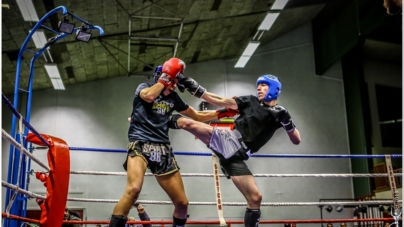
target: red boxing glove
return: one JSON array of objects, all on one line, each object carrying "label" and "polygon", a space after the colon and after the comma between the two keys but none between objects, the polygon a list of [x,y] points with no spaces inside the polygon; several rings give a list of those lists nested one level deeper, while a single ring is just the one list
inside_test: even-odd
[{"label": "red boxing glove", "polygon": [[184,62],[178,58],[171,58],[163,64],[162,73],[165,73],[169,75],[174,79],[183,74],[184,69],[185,71],[186,66]]},{"label": "red boxing glove", "polygon": [[172,77],[165,73],[161,73],[163,74],[159,77],[158,82],[159,83],[163,84],[165,88],[170,88],[175,83],[172,78]]},{"label": "red boxing glove", "polygon": [[219,119],[227,117],[232,117],[239,114],[239,112],[240,111],[229,108],[219,108],[221,109],[217,109],[216,112],[218,115],[218,119]]}]

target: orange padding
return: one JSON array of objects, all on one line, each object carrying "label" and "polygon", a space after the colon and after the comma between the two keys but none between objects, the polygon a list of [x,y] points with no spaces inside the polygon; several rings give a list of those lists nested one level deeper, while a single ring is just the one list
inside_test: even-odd
[{"label": "orange padding", "polygon": [[[41,212],[40,227],[56,227],[62,225],[67,199],[70,174],[70,159],[69,148],[66,142],[59,138],[42,134],[41,135],[50,145],[47,156],[50,169],[49,173],[44,184],[47,192],[45,202],[40,205],[42,213]],[[27,141],[31,142],[38,145],[45,146],[40,139],[30,132],[27,137]]]},{"label": "orange padding", "polygon": [[[391,222],[395,220],[392,218],[368,218],[364,219],[328,219],[320,220],[322,219],[302,220],[262,220],[258,223],[263,224],[274,224],[295,223],[331,223],[354,222],[359,222],[382,221],[386,221]],[[109,221],[104,220],[100,221],[93,220],[91,221],[63,221],[63,224],[109,224]],[[172,224],[172,220],[164,220],[162,221],[128,221],[127,224]],[[214,225],[220,224],[220,220],[198,221],[194,221],[188,220],[185,224],[216,224]],[[226,220],[226,224],[244,224],[244,221],[240,220]],[[22,220],[23,218],[14,215],[10,215],[10,219],[17,219]],[[6,215],[3,211],[1,216],[6,217]]]}]

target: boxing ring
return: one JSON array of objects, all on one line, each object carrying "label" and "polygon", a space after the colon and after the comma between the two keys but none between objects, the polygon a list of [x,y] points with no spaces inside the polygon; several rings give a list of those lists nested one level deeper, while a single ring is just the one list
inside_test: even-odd
[{"label": "boxing ring", "polygon": [[[25,223],[38,223],[42,226],[51,226],[63,224],[106,224],[110,222],[105,220],[79,221],[62,221],[64,208],[67,201],[99,203],[117,203],[119,200],[109,199],[81,198],[67,198],[69,178],[69,174],[96,175],[126,176],[126,172],[75,171],[70,169],[69,154],[70,150],[109,152],[126,152],[126,149],[108,149],[98,148],[68,147],[64,141],[58,138],[38,133],[21,115],[12,105],[10,101],[3,95],[3,101],[12,111],[19,120],[21,129],[21,123],[32,131],[18,138],[26,138],[22,143],[17,141],[2,128],[2,137],[10,142],[11,146],[22,152],[25,156],[36,163],[46,171],[26,172],[35,175],[37,179],[43,182],[47,190],[46,196],[36,194],[17,184],[2,181],[2,186],[13,191],[25,200],[30,197],[46,201],[41,205],[42,215],[40,220],[28,219],[21,215],[11,213],[9,209],[2,213],[2,217],[9,221],[6,226],[20,226]],[[397,225],[401,215],[400,206],[401,200],[398,200],[398,193],[393,179],[403,174],[390,171],[386,174],[289,174],[254,174],[255,177],[389,177],[394,197],[391,201],[382,200],[362,201],[308,202],[263,202],[261,206],[270,206],[274,207],[283,206],[334,206],[338,205],[345,206],[351,205],[356,206],[387,205],[393,205],[392,218],[383,218],[375,213],[375,217],[358,219],[323,219],[301,220],[260,220],[261,224],[299,223],[303,224],[314,223],[340,223],[344,222],[365,223],[382,223],[387,221]],[[402,158],[402,155],[393,155],[389,156],[379,155],[353,155],[287,154],[255,154],[251,157],[266,158],[381,158],[386,157],[387,164],[393,158]],[[48,156],[49,166],[37,159],[24,145],[30,142],[42,146],[49,147]],[[216,206],[219,212],[226,206],[246,206],[245,202],[221,202],[220,190],[215,202],[189,202],[189,206]],[[219,220],[207,221],[188,221],[187,224],[244,224],[239,220],[226,220],[219,214]],[[182,173],[182,177],[210,177],[216,180],[224,175],[218,173],[217,165],[212,174],[198,173]],[[165,221],[129,221],[128,224],[172,224],[171,220]],[[170,205],[172,201],[137,200],[142,204]],[[212,156],[212,153],[196,152],[173,152],[178,155]],[[16,205],[16,201],[11,199],[7,207]],[[19,213],[24,213],[24,208],[20,208]],[[150,172],[145,176],[153,176]],[[20,162],[18,168],[22,168]]]},{"label": "boxing ring", "polygon": [[[40,134],[30,123],[32,93],[35,61],[50,45],[69,34],[59,33],[41,24],[56,12],[61,11],[64,16],[71,15],[85,24],[87,29],[97,29],[103,35],[102,28],[92,25],[68,12],[65,7],[60,6],[46,14],[34,27],[25,40],[20,50],[17,63],[15,88],[13,104],[2,94],[3,103],[13,112],[11,133],[9,134],[2,128],[2,137],[10,143],[7,181],[2,180],[2,186],[6,189],[5,212],[1,213],[4,219],[3,226],[8,227],[16,227],[31,223],[46,227],[61,226],[61,224],[108,224],[110,221],[100,220],[72,221],[63,221],[63,214],[67,201],[98,203],[118,203],[116,199],[76,198],[68,198],[68,188],[71,174],[89,175],[97,175],[126,176],[126,172],[75,171],[70,169],[70,150],[106,152],[119,152],[126,153],[126,149],[113,149],[74,147],[69,147],[64,140],[47,134]],[[380,226],[385,222],[390,222],[397,227],[401,216],[401,208],[395,181],[395,177],[402,177],[402,173],[394,173],[391,164],[391,158],[402,158],[402,155],[332,155],[309,154],[253,154],[251,158],[386,158],[388,173],[382,174],[254,174],[255,177],[269,178],[274,177],[343,177],[347,178],[356,177],[388,177],[393,198],[391,201],[381,200],[346,201],[308,202],[263,202],[261,206],[277,207],[282,206],[334,206],[338,205],[366,207],[374,205],[381,205],[392,206],[391,218],[385,218],[375,211],[372,217],[356,219],[351,218],[337,219],[283,220],[261,220],[259,224],[268,224],[299,223],[303,224],[316,223],[341,223],[346,222],[380,224]],[[27,94],[27,105],[25,117],[17,111],[18,101],[20,73],[22,54],[33,34],[40,26],[59,35],[35,54],[31,61],[30,68],[30,76]],[[225,176],[219,173],[219,167],[216,158],[211,153],[197,152],[174,152],[175,155],[207,156],[212,158],[213,174],[191,173],[182,173],[182,177],[209,177],[214,179],[216,194],[215,202],[189,202],[189,206],[215,206],[218,212],[218,220],[198,221],[188,220],[186,224],[218,224],[222,225],[243,224],[241,220],[228,220],[223,217],[223,207],[230,206],[246,206],[246,202],[223,202],[220,191],[220,178]],[[42,217],[38,220],[26,218],[27,202],[31,198],[38,199]],[[33,193],[29,191],[28,182],[32,175],[43,183],[46,190],[46,196]],[[48,165],[42,162],[32,154],[33,144],[47,148]],[[159,224],[163,226],[167,224],[172,224],[171,220],[161,221],[128,221],[127,224]],[[172,201],[138,200],[142,204],[172,205]],[[35,162],[45,170],[30,171],[31,161]],[[145,176],[153,176],[150,172]],[[81,28],[75,28],[75,32]]]}]

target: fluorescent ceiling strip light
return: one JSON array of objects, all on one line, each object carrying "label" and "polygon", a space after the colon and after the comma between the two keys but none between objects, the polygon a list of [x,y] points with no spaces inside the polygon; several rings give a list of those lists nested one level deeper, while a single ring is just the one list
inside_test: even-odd
[{"label": "fluorescent ceiling strip light", "polygon": [[65,88],[58,69],[57,66],[57,64],[51,63],[46,63],[45,66],[46,72],[47,70],[48,75],[51,80],[53,86],[55,90],[65,90]]},{"label": "fluorescent ceiling strip light", "polygon": [[234,67],[237,68],[244,68],[247,62],[249,61],[250,57],[251,56],[241,56]]},{"label": "fluorescent ceiling strip light", "polygon": [[24,19],[24,21],[32,21],[36,22],[39,21],[38,17],[33,4],[31,0],[16,0],[17,3],[22,15]]},{"label": "fluorescent ceiling strip light", "polygon": [[52,79],[51,78],[51,82],[55,90],[56,90],[56,89],[58,86],[56,80]]},{"label": "fluorescent ceiling strip light", "polygon": [[253,54],[260,44],[260,42],[258,41],[250,41],[248,45],[244,51],[242,55],[243,56],[252,56]]},{"label": "fluorescent ceiling strip light", "polygon": [[[37,30],[33,33],[32,38],[33,40],[36,48],[40,49],[44,47],[47,42],[47,40],[45,34],[43,30]],[[33,30],[30,30],[30,34],[32,31]]]},{"label": "fluorescent ceiling strip light", "polygon": [[285,6],[288,2],[288,0],[276,0],[274,4],[271,6],[271,10],[283,10]]},{"label": "fluorescent ceiling strip light", "polygon": [[57,79],[58,87],[57,91],[58,90],[65,90],[65,87],[62,80],[61,79]]},{"label": "fluorescent ceiling strip light", "polygon": [[277,18],[278,17],[280,13],[275,13],[269,12],[264,19],[260,25],[258,29],[259,30],[263,30],[268,31],[274,23]]},{"label": "fluorescent ceiling strip light", "polygon": [[61,79],[51,78],[51,81],[53,85],[55,90],[65,90],[65,88],[62,80]]}]

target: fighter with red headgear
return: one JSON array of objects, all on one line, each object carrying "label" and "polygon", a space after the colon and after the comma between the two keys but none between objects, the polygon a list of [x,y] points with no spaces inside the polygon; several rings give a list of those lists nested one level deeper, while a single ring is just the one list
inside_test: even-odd
[{"label": "fighter with red headgear", "polygon": [[157,67],[153,75],[153,83],[141,83],[136,90],[132,105],[132,111],[128,133],[127,157],[124,163],[124,168],[127,172],[127,183],[125,191],[123,195],[116,205],[113,211],[109,227],[124,227],[127,221],[127,217],[133,203],[138,199],[143,183],[144,175],[147,167],[154,174],[159,184],[171,199],[174,205],[173,220],[173,226],[176,227],[184,226],[187,219],[188,200],[185,193],[182,178],[170,144],[168,133],[169,128],[168,124],[174,110],[195,120],[202,121],[207,121],[219,118],[225,116],[223,113],[219,115],[217,112],[200,112],[191,107],[183,101],[175,91],[179,79],[183,78],[183,73],[186,67],[185,63],[181,60],[177,58],[171,58],[162,65]]}]

